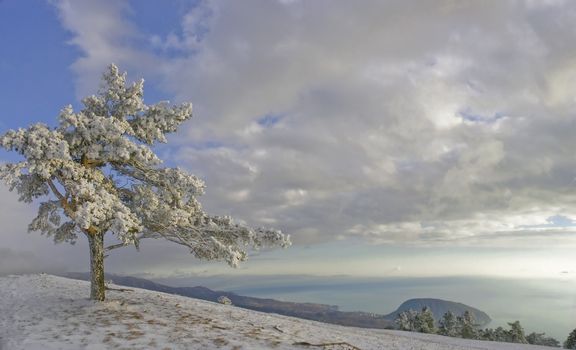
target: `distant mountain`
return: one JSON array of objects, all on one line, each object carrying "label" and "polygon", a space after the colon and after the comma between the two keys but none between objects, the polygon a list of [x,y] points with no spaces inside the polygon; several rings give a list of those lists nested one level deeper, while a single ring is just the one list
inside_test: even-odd
[{"label": "distant mountain", "polygon": [[449,311],[453,313],[456,317],[462,315],[465,311],[469,311],[474,317],[477,325],[482,327],[488,324],[492,319],[484,312],[473,307],[460,303],[438,299],[424,298],[419,298],[417,299],[411,299],[406,301],[399,306],[397,310],[385,316],[386,319],[393,320],[402,312],[410,310],[420,311],[425,307],[429,307],[433,313],[434,317],[437,322],[441,319],[443,315]]}]

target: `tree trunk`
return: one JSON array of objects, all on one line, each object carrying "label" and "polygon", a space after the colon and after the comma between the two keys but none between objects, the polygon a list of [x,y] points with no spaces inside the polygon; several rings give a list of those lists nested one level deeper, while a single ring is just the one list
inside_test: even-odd
[{"label": "tree trunk", "polygon": [[90,266],[91,286],[90,299],[98,301],[104,301],[105,299],[104,263],[104,234],[87,234],[90,248]]}]

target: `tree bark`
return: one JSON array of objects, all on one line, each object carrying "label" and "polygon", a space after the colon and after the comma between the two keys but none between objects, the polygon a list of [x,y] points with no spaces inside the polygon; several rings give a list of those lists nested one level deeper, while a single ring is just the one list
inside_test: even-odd
[{"label": "tree bark", "polygon": [[90,266],[91,286],[90,299],[98,301],[105,301],[105,291],[104,268],[104,235],[97,233],[95,234],[87,234],[90,248]]}]

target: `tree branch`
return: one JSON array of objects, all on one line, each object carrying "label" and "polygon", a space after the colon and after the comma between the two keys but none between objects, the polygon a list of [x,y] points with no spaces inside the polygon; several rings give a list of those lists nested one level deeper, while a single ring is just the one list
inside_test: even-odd
[{"label": "tree branch", "polygon": [[56,197],[57,197],[64,212],[69,218],[74,219],[75,215],[73,209],[68,202],[67,198],[59,191],[52,180],[53,179],[48,179],[47,182],[48,185]]},{"label": "tree branch", "polygon": [[52,191],[57,197],[61,202],[64,201],[66,201],[66,199],[56,187],[52,180],[53,179],[48,179],[47,182]]},{"label": "tree branch", "polygon": [[126,244],[122,243],[117,243],[119,244],[110,245],[112,246],[105,247],[105,251],[108,251],[119,248],[126,246]]},{"label": "tree branch", "polygon": [[105,165],[105,162],[101,160],[89,159],[86,155],[82,155],[81,160],[82,167],[83,166],[87,168],[94,168]]},{"label": "tree branch", "polygon": [[[119,243],[118,244],[114,244],[106,247],[104,248],[105,252],[113,250],[119,248],[129,245],[130,244]],[[137,237],[135,241],[137,242],[141,239],[146,238],[144,234],[142,234],[138,237]],[[138,244],[136,244],[136,248],[138,251]],[[104,256],[107,257],[108,255]]]}]

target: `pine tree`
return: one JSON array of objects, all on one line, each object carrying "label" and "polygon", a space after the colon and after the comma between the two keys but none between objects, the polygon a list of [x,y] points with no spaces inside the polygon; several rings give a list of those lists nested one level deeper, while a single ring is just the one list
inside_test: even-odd
[{"label": "pine tree", "polygon": [[510,325],[510,330],[508,331],[509,335],[509,342],[516,343],[524,343],[524,344],[528,343],[525,337],[524,330],[519,321],[514,321],[516,322],[508,323],[509,327]]},{"label": "pine tree", "polygon": [[418,313],[416,311],[412,310],[407,310],[409,311],[404,311],[398,314],[397,319],[396,317],[395,322],[400,330],[407,331],[415,331],[416,329],[416,318]]},{"label": "pine tree", "polygon": [[455,337],[458,335],[457,322],[455,315],[450,311],[447,311],[443,316],[439,323],[439,327],[438,332],[439,334],[451,337]]},{"label": "pine tree", "polygon": [[557,340],[551,337],[547,337],[546,338],[545,333],[537,333],[533,332],[526,336],[526,341],[530,344],[536,345],[540,345],[552,347],[560,347],[560,342]]},{"label": "pine tree", "polygon": [[418,332],[425,333],[435,333],[436,329],[434,324],[435,322],[432,311],[429,307],[424,307],[416,316],[414,322],[414,330]]},{"label": "pine tree", "polygon": [[[58,127],[52,128],[39,122],[25,129],[10,130],[0,138],[0,147],[20,153],[25,159],[19,163],[5,164],[0,170],[0,178],[20,194],[20,200],[29,203],[39,198],[49,197],[39,205],[38,216],[29,224],[29,231],[37,231],[53,238],[55,242],[74,242],[79,234],[86,235],[90,249],[91,277],[91,299],[102,301],[105,297],[104,270],[104,251],[122,246],[138,245],[142,238],[162,238],[188,247],[195,257],[210,260],[224,260],[233,266],[246,259],[245,246],[281,245],[288,246],[289,238],[277,230],[255,229],[234,223],[230,217],[207,215],[196,198],[204,192],[204,181],[177,168],[161,167],[161,161],[151,148],[157,142],[166,142],[166,133],[175,132],[182,123],[191,117],[191,105],[186,103],[175,107],[164,102],[147,106],[143,101],[143,81],[126,85],[126,75],[119,73],[116,66],[111,65],[103,77],[102,87],[98,95],[87,97],[82,101],[84,108],[75,113],[70,105],[61,111]],[[120,243],[104,248],[104,236],[108,233],[114,234]]]},{"label": "pine tree", "polygon": [[474,317],[469,311],[465,311],[463,315],[458,317],[457,319],[459,334],[462,338],[469,339],[474,339],[478,336],[475,327],[475,322]]},{"label": "pine tree", "polygon": [[569,349],[576,349],[576,329],[574,329],[569,335],[565,342],[564,343],[564,348]]},{"label": "pine tree", "polygon": [[539,342],[543,337],[545,333],[539,333],[533,332],[526,336],[526,340],[528,343],[529,344],[539,345]]},{"label": "pine tree", "polygon": [[502,327],[497,327],[494,331],[493,341],[504,342],[508,342],[509,335],[507,331]]},{"label": "pine tree", "polygon": [[482,340],[491,341],[496,341],[496,334],[494,330],[490,328],[486,328],[478,331],[478,339]]}]

